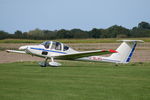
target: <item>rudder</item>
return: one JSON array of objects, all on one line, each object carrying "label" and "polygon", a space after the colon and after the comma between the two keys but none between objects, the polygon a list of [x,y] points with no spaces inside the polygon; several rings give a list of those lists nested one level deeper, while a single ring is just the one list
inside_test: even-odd
[{"label": "rudder", "polygon": [[130,62],[132,56],[138,42],[145,42],[141,40],[120,40],[124,42],[115,50],[119,53],[113,53],[110,57],[106,58],[109,59],[117,61],[119,61],[115,63],[126,63]]}]

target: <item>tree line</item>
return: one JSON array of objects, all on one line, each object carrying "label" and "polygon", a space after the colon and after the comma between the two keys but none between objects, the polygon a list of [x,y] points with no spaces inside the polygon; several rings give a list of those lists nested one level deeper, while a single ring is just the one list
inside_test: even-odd
[{"label": "tree line", "polygon": [[70,39],[91,38],[130,38],[135,37],[133,38],[140,37],[150,37],[150,24],[147,22],[140,22],[138,25],[138,26],[131,28],[133,29],[128,29],[124,27],[116,25],[114,25],[106,29],[101,29],[93,28],[92,30],[88,31],[86,31],[79,29],[66,30],[64,29],[52,31],[48,30],[42,30],[38,29],[32,30],[28,32],[23,32],[19,30],[18,30],[12,34],[9,33],[1,30],[0,33],[0,39],[5,39],[9,38],[16,39],[26,39],[43,40],[61,39]]}]

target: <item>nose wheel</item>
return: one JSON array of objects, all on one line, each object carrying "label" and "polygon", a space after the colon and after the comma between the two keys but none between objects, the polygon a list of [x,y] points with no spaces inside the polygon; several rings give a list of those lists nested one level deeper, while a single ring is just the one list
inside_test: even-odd
[{"label": "nose wheel", "polygon": [[53,67],[57,67],[61,66],[61,64],[57,62],[55,62],[53,57],[51,57],[51,62],[49,62],[49,65]]},{"label": "nose wheel", "polygon": [[61,64],[57,62],[55,62],[53,57],[51,57],[51,62],[48,63],[47,61],[48,59],[47,57],[44,62],[40,62],[39,64],[41,67],[45,67],[49,66],[49,65],[53,67],[57,67],[61,66]]}]

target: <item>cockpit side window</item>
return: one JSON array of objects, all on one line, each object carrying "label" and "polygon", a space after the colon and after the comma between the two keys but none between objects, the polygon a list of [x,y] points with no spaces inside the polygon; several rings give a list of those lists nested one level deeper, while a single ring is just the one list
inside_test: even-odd
[{"label": "cockpit side window", "polygon": [[53,42],[52,45],[51,49],[57,50],[61,50],[61,43],[57,42]]},{"label": "cockpit side window", "polygon": [[64,45],[63,51],[65,51],[69,49],[69,47]]},{"label": "cockpit side window", "polygon": [[61,50],[61,43],[57,42],[56,43],[56,48],[54,49],[58,50]]},{"label": "cockpit side window", "polygon": [[53,42],[51,48],[51,49],[55,49],[56,45],[56,42]]}]

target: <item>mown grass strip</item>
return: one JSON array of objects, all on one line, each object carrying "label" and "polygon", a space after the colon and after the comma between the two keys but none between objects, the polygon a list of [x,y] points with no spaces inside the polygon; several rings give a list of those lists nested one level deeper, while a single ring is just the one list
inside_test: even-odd
[{"label": "mown grass strip", "polygon": [[84,62],[66,61],[60,61],[64,65],[60,67],[47,67],[43,68],[39,67],[36,62],[24,62],[10,63],[0,64],[0,96],[1,100],[58,100],[150,100],[150,84],[149,86],[150,80],[150,63],[139,63],[123,64],[119,64],[117,67],[115,64],[109,63]]}]

